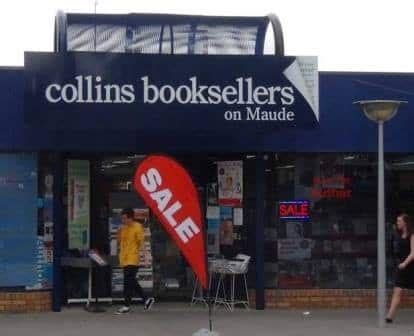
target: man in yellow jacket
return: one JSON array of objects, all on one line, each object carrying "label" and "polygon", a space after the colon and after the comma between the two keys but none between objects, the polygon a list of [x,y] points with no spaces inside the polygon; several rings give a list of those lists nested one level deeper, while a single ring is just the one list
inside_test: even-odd
[{"label": "man in yellow jacket", "polygon": [[124,281],[124,291],[125,305],[116,312],[120,314],[130,313],[130,306],[132,302],[132,298],[137,295],[143,299],[144,305],[144,310],[150,310],[155,301],[154,298],[147,298],[136,278],[139,266],[140,257],[140,253],[144,240],[144,230],[142,225],[134,220],[134,211],[130,208],[122,210],[121,217],[122,225],[118,231],[119,257],[119,261],[120,265],[123,269]]}]

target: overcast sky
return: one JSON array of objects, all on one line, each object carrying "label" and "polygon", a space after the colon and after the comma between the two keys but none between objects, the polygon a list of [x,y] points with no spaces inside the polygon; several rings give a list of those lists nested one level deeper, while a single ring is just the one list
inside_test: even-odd
[{"label": "overcast sky", "polygon": [[[185,0],[98,0],[97,13],[127,13],[132,12],[219,15],[265,15],[270,12],[277,14],[281,20],[284,32],[286,55],[315,55],[319,57],[319,69],[333,71],[369,71],[414,72],[414,1],[410,0],[281,0]],[[23,65],[23,51],[53,51],[53,27],[55,13],[59,9],[69,12],[93,12],[95,0],[1,0],[2,6],[0,13],[0,65]]]}]

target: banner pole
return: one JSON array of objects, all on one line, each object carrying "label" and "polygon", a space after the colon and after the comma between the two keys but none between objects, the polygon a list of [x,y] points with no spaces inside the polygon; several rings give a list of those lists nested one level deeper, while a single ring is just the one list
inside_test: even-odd
[{"label": "banner pole", "polygon": [[[212,310],[211,286],[212,278],[210,272],[210,267],[208,257],[208,251],[207,234],[208,232],[207,223],[204,216],[201,219],[202,223],[205,254],[206,276],[208,282],[207,284],[208,288],[207,293],[208,315],[209,323],[209,330],[211,334],[213,331]],[[201,201],[200,203],[200,198],[199,196],[199,200],[200,208],[203,209]],[[207,209],[204,209],[203,213],[205,213]],[[206,202],[206,207],[208,206]]]},{"label": "banner pole", "polygon": [[212,309],[211,304],[212,306],[211,291],[211,284],[209,284],[208,291],[208,296],[207,300],[208,304],[208,308],[209,324],[209,329],[211,333],[213,331],[212,316]]},{"label": "banner pole", "polygon": [[209,327],[211,333],[213,331],[212,318],[211,300],[209,297],[208,310],[209,308]]}]

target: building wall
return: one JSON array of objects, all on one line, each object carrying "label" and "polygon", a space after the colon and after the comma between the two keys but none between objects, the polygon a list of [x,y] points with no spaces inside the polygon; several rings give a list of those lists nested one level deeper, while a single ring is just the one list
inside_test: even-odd
[{"label": "building wall", "polygon": [[[372,309],[376,307],[376,290],[372,289],[303,289],[283,290],[271,289],[265,291],[266,309],[304,309],[308,310],[317,309]],[[414,291],[407,291],[403,297],[401,305],[402,308],[414,308]],[[255,307],[255,292],[253,289],[250,293],[251,306]],[[388,290],[388,302],[391,298],[392,290]]]},{"label": "building wall", "polygon": [[[146,153],[154,151],[173,152],[241,152],[376,152],[376,126],[364,118],[352,102],[359,99],[389,98],[411,100],[410,89],[414,84],[414,74],[404,74],[320,73],[320,125],[317,129],[293,131],[282,130],[269,134],[264,134],[262,138],[237,134],[225,135],[212,133],[208,135],[180,134],[147,134],[141,135],[136,132],[117,132],[113,131],[75,132],[67,131],[58,133],[42,129],[36,129],[25,123],[24,112],[24,69],[0,69],[0,151],[37,151],[41,150],[72,151],[102,151],[125,152],[129,151]],[[316,289],[306,290],[286,290],[275,289],[266,291],[267,308],[326,308],[375,307],[375,290],[345,290]],[[395,119],[386,126],[385,139],[385,149],[389,152],[412,152],[414,148],[414,137],[409,136],[414,122],[413,104],[408,104]],[[41,311],[50,309],[50,292],[30,292],[14,293],[0,292],[0,311]],[[414,307],[414,295],[410,296],[404,303]]]},{"label": "building wall", "polygon": [[0,292],[0,313],[26,313],[41,312],[50,311],[52,303],[51,295],[51,291],[42,291],[40,292]]},{"label": "building wall", "polygon": [[[266,305],[266,309],[334,309],[365,308],[376,308],[376,290],[367,289],[356,289],[350,290],[326,289],[296,290],[265,290]],[[22,313],[45,312],[50,311],[52,302],[50,291],[43,291],[41,292],[23,292],[19,293],[13,292],[0,292],[0,313]],[[401,308],[414,308],[414,291],[408,291],[403,298]],[[250,290],[250,301],[251,307],[255,307],[255,290]],[[389,291],[389,300],[391,295],[391,291]]]}]

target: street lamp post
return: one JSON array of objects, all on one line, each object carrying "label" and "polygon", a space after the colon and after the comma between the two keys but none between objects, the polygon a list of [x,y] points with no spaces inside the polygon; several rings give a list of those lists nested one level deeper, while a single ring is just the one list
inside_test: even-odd
[{"label": "street lamp post", "polygon": [[358,101],[354,103],[360,106],[366,117],[378,124],[378,207],[377,214],[378,218],[377,235],[377,305],[378,323],[379,327],[384,327],[385,323],[387,298],[386,295],[386,255],[385,222],[385,202],[384,179],[384,123],[392,118],[397,114],[399,106],[406,101],[386,100],[367,100],[365,101]]}]

